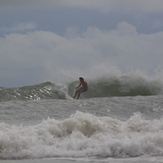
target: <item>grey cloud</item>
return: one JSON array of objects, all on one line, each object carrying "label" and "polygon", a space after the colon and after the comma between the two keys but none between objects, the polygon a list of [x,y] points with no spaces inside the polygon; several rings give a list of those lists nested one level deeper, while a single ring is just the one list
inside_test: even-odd
[{"label": "grey cloud", "polygon": [[[27,79],[26,75],[30,72],[32,78],[29,80],[40,82],[48,80],[57,80],[63,76],[76,77],[80,74],[82,74],[87,77],[96,76],[97,74],[109,72],[112,68],[110,67],[118,67],[122,72],[126,72],[128,68],[145,70],[146,71],[152,71],[157,68],[157,66],[162,64],[163,57],[162,53],[163,49],[163,32],[152,34],[138,34],[135,27],[125,22],[123,22],[117,25],[117,29],[110,31],[103,31],[97,28],[89,27],[85,33],[79,35],[76,33],[76,29],[72,28],[67,30],[66,37],[63,37],[51,32],[40,31],[24,34],[12,34],[8,35],[4,38],[0,38],[0,52],[1,56],[0,65],[0,69],[3,69],[4,74],[1,74],[1,79],[14,73],[16,71],[21,72],[14,77],[20,79]],[[39,78],[33,76],[36,72],[40,74]],[[20,85],[27,81],[21,81]]]},{"label": "grey cloud", "polygon": [[37,26],[37,24],[33,22],[26,22],[22,23],[15,23],[12,27],[8,28],[3,27],[5,28],[2,28],[0,29],[8,32],[13,32],[26,31],[35,29]]},{"label": "grey cloud", "polygon": [[1,0],[0,3],[0,9],[10,9],[8,10],[15,9],[28,9],[47,8],[64,7],[77,8],[96,9],[100,11],[105,13],[109,12],[128,13],[162,13],[163,9],[163,1],[161,0],[54,0],[30,0],[26,1],[20,0]]}]

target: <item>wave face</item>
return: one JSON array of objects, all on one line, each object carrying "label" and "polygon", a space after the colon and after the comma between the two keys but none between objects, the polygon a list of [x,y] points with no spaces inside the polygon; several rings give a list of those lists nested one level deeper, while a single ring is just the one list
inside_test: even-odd
[{"label": "wave face", "polygon": [[63,93],[60,90],[58,86],[50,82],[47,82],[43,83],[31,86],[27,86],[16,88],[9,88],[1,87],[0,90],[0,101],[20,100],[31,100],[48,99],[64,99],[65,97]]},{"label": "wave face", "polygon": [[[101,97],[120,96],[138,96],[136,95],[146,96],[162,94],[163,82],[158,80],[148,80],[142,77],[136,76],[131,76],[127,76],[103,78],[102,78],[91,80],[88,81],[89,88],[87,92],[83,93],[80,98],[94,98]],[[74,94],[75,89],[74,89],[79,82],[75,81],[68,84],[60,85],[55,84],[51,82],[47,82],[31,86],[27,86],[16,88],[12,88],[0,87],[0,101],[21,100],[29,100],[50,99],[66,99]]]}]

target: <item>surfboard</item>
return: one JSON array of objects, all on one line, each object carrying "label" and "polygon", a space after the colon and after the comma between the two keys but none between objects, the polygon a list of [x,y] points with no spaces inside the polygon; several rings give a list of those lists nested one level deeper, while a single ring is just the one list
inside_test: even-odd
[{"label": "surfboard", "polygon": [[73,97],[69,97],[70,100],[74,100],[74,98]]},{"label": "surfboard", "polygon": [[66,93],[66,97],[65,95],[66,99],[70,100],[74,100],[74,98],[70,96],[67,94]]}]

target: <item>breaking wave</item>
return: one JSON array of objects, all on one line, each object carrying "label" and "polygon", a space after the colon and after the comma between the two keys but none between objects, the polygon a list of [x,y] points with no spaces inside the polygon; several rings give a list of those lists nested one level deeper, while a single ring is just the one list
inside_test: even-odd
[{"label": "breaking wave", "polygon": [[17,126],[11,125],[4,123],[0,123],[0,159],[17,159],[59,157],[71,157],[75,158],[82,157],[95,157],[99,158],[114,157],[118,158],[121,157],[134,157],[144,155],[150,155],[154,154],[161,155],[163,154],[163,119],[155,120],[144,120],[140,114],[136,114],[131,117],[126,121],[122,121],[108,117],[98,117],[87,113],[83,113],[78,111],[73,115],[70,118],[62,120],[48,119],[37,125],[27,126]]},{"label": "breaking wave", "polygon": [[[88,80],[88,83],[89,87],[88,91],[82,94],[80,98],[96,98],[101,97],[120,96],[135,96],[139,95],[142,96],[146,96],[162,94],[163,82],[159,80],[149,80],[145,78],[139,76],[125,75],[127,76],[115,77],[111,77]],[[76,81],[66,84],[58,85],[51,82],[47,82],[35,85],[16,88],[12,88],[0,87],[0,101],[19,100],[29,100],[50,99],[66,99],[74,94],[75,88],[74,90],[75,87],[78,83],[78,81]]]}]

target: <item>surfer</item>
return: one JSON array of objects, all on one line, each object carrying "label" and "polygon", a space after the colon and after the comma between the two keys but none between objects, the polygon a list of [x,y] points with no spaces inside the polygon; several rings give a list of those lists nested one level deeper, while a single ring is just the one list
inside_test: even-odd
[{"label": "surfer", "polygon": [[80,96],[80,94],[86,91],[87,91],[88,87],[87,82],[83,79],[85,78],[80,77],[79,80],[80,80],[80,84],[74,89],[77,89],[74,96],[72,97],[75,98],[76,98],[77,95],[77,100]]}]

